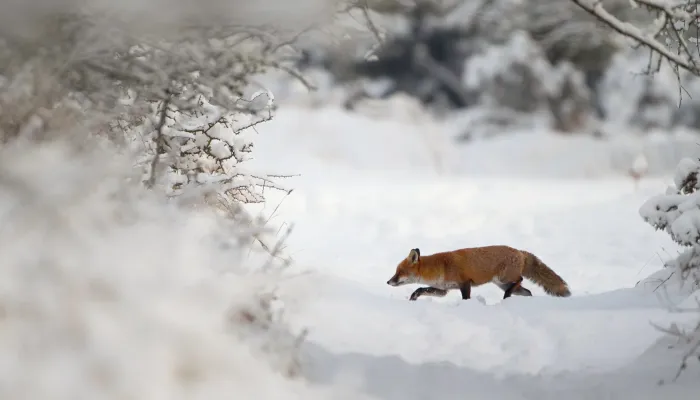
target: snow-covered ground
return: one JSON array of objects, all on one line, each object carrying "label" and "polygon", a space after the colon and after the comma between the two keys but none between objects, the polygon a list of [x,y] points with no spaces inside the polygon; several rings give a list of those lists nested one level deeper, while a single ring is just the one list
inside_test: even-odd
[{"label": "snow-covered ground", "polygon": [[[310,329],[305,348],[306,374],[312,381],[352,386],[382,399],[529,399],[696,398],[698,392],[697,369],[688,371],[675,383],[657,384],[674,376],[683,353],[668,348],[668,340],[654,326],[698,319],[698,314],[670,313],[668,306],[675,303],[693,304],[678,288],[660,289],[662,261],[678,255],[678,248],[665,233],[655,231],[639,217],[639,206],[652,195],[663,192],[671,178],[663,173],[641,181],[638,189],[626,174],[625,164],[637,150],[648,148],[649,142],[620,138],[605,142],[588,137],[567,138],[547,133],[520,133],[457,148],[448,143],[455,125],[435,122],[417,112],[389,117],[352,115],[333,107],[314,109],[294,106],[282,108],[275,119],[259,129],[254,160],[249,167],[300,175],[286,181],[296,191],[284,198],[269,192],[263,211],[274,225],[295,224],[285,249],[295,262],[279,293],[289,293],[285,314],[297,329]],[[416,286],[393,288],[386,284],[397,264],[415,246],[424,254],[464,247],[505,244],[534,252],[567,280],[574,295],[567,299],[547,297],[539,287],[527,284],[536,296],[501,300],[502,292],[492,284],[476,288],[470,301],[463,302],[456,291],[443,298],[406,299]]]},{"label": "snow-covered ground", "polygon": [[[675,313],[670,307],[694,307],[699,299],[660,266],[680,251],[665,232],[656,232],[639,217],[639,207],[652,195],[664,192],[671,170],[682,156],[700,156],[697,137],[682,131],[635,137],[624,125],[637,116],[640,97],[670,100],[677,90],[643,91],[649,87],[611,73],[603,106],[619,126],[597,126],[604,137],[554,135],[535,126],[456,146],[454,138],[468,132],[480,136],[474,114],[434,119],[408,98],[362,103],[354,114],[337,108],[342,92],[330,81],[304,103],[284,103],[273,121],[256,126],[254,160],[235,172],[247,171],[300,175],[285,182],[295,191],[287,197],[268,190],[266,203],[249,207],[267,215],[271,228],[295,225],[284,250],[295,262],[281,274],[250,271],[268,260],[246,248],[254,230],[215,216],[186,195],[170,202],[139,186],[131,161],[116,156],[110,146],[94,154],[85,146],[27,143],[0,148],[0,399],[121,399],[146,400],[293,399],[489,399],[697,399],[700,387],[698,363],[691,363],[677,382],[672,382],[685,350],[655,327],[697,322],[700,313]],[[504,244],[532,251],[566,279],[574,295],[569,298],[547,297],[539,287],[525,283],[535,296],[503,299],[495,286],[475,287],[470,302],[453,293],[443,298],[406,299],[416,286],[390,287],[386,283],[398,262],[417,246],[425,254],[464,247]],[[281,6],[265,18],[294,17],[295,22],[321,2],[313,0],[303,7],[293,1],[294,15]],[[670,122],[674,114],[665,102],[642,110],[643,118]],[[284,319],[276,321],[263,296],[271,286],[279,291]],[[634,185],[627,172],[642,153],[651,175]],[[309,329],[301,348],[304,379],[297,379],[296,337],[288,334],[287,322],[295,333]],[[348,29],[348,18],[318,36],[332,43]],[[29,115],[28,138],[50,112]],[[260,1],[237,17],[246,18],[272,6]],[[76,114],[54,120],[60,131],[71,132],[67,124]],[[507,75],[509,63],[496,59],[492,67]],[[272,89],[282,103],[293,96],[291,83],[286,94]],[[549,87],[549,69],[542,69],[542,83]],[[30,65],[17,71],[44,71]],[[222,10],[199,4],[200,10]]]}]

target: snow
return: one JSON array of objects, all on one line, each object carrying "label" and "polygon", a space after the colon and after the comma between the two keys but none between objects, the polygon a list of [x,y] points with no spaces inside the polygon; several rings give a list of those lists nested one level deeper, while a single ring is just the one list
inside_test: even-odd
[{"label": "snow", "polygon": [[700,163],[697,161],[690,158],[684,158],[679,162],[674,179],[674,183],[678,189],[679,188],[682,187],[684,182],[688,176],[692,174],[696,174],[700,173]]},{"label": "snow", "polygon": [[[8,146],[0,152],[0,251],[3,255],[0,300],[2,327],[0,334],[0,399],[111,399],[122,398],[158,400],[187,399],[229,399],[233,394],[242,398],[275,399],[363,398],[358,395],[350,397],[283,376],[294,362],[296,338],[280,320],[266,321],[266,311],[259,301],[275,280],[274,274],[258,274],[253,267],[266,259],[254,251],[251,257],[238,239],[248,236],[205,210],[181,209],[169,206],[138,183],[126,183],[135,176],[129,161],[105,150],[90,152],[88,140],[80,152],[57,141],[53,143]],[[235,317],[244,313],[252,319],[247,323],[236,323]]]},{"label": "snow", "polygon": [[[295,191],[287,196],[269,195],[266,205],[254,205],[274,227],[294,225],[284,249],[294,260],[278,292],[285,299],[285,315],[296,330],[309,329],[304,351],[306,376],[312,381],[357,390],[382,399],[462,398],[479,399],[620,398],[655,399],[671,396],[680,399],[696,398],[700,384],[691,378],[699,372],[695,363],[674,383],[670,383],[683,356],[682,348],[668,348],[672,340],[653,326],[695,324],[699,313],[674,313],[669,306],[683,303],[693,291],[677,279],[670,279],[663,263],[676,258],[682,249],[665,233],[653,230],[638,214],[646,200],[664,191],[673,180],[672,169],[681,159],[665,160],[658,150],[675,139],[619,134],[603,140],[587,136],[566,136],[545,131],[513,132],[495,138],[455,145],[451,141],[459,131],[456,119],[435,120],[419,112],[403,114],[387,102],[384,117],[343,111],[332,105],[314,109],[285,103],[273,120],[259,127],[252,160],[245,167],[272,169],[300,175],[284,182]],[[546,296],[540,287],[525,283],[535,296],[502,299],[502,291],[492,284],[473,289],[472,300],[463,301],[456,290],[443,298],[423,298],[411,303],[407,298],[417,286],[391,287],[385,283],[411,248],[418,247],[424,255],[455,248],[504,244],[534,252],[569,283],[573,296],[565,299]],[[636,189],[627,172],[642,148],[650,172]]]},{"label": "snow", "polygon": [[[269,399],[533,399],[696,399],[699,387],[697,362],[672,383],[685,349],[655,327],[695,325],[699,312],[674,312],[677,307],[692,308],[700,292],[663,265],[683,251],[665,232],[656,231],[640,217],[640,211],[663,222],[670,214],[655,214],[652,200],[674,182],[673,169],[684,156],[697,157],[700,147],[686,145],[694,139],[680,132],[640,137],[622,132],[603,139],[523,129],[484,140],[454,143],[466,121],[459,118],[432,118],[399,97],[374,108],[372,115],[346,112],[331,105],[315,109],[286,103],[272,120],[245,134],[256,147],[238,173],[272,171],[295,176],[283,182],[293,193],[265,191],[266,203],[247,207],[262,214],[273,232],[294,226],[283,251],[295,261],[283,274],[256,274],[259,256],[231,243],[250,233],[238,232],[198,207],[175,209],[132,187],[107,163],[114,155],[61,152],[48,145],[17,151],[9,148],[0,158],[0,249],[3,255],[0,300],[3,328],[0,334],[0,398],[50,398],[219,399],[235,397]],[[492,284],[474,288],[470,302],[453,292],[443,298],[407,299],[416,286],[390,287],[386,283],[399,261],[417,246],[423,255],[460,247],[505,244],[533,252],[570,283],[571,298],[550,298],[538,287],[526,282],[534,296],[502,299],[502,292]],[[263,327],[234,323],[230,333],[221,323],[235,311],[265,313],[257,303],[260,293],[274,287],[282,320]],[[309,330],[301,349],[302,372],[307,381],[288,379],[280,372],[295,359],[290,338]],[[641,150],[650,170],[636,186],[626,174]],[[675,219],[674,233],[700,222],[697,213]],[[694,196],[661,197],[670,207]],[[249,177],[234,177],[230,184],[249,183]],[[679,169],[692,172],[695,167],[685,160]],[[700,259],[688,250],[678,259]]]},{"label": "snow", "polygon": [[[700,317],[697,307],[700,291],[676,273],[678,264],[700,263],[699,246],[684,250],[679,244],[697,243],[700,229],[700,199],[697,194],[681,196],[668,186],[699,170],[697,133],[655,128],[669,126],[675,114],[666,105],[675,99],[676,81],[668,73],[645,89],[621,61],[606,77],[603,108],[617,123],[601,126],[599,138],[588,132],[554,133],[540,127],[536,112],[530,126],[495,126],[489,138],[477,136],[479,108],[456,115],[432,116],[405,97],[363,102],[352,113],[335,106],[332,96],[343,91],[329,83],[305,107],[272,90],[253,88],[247,105],[260,110],[279,104],[273,120],[238,132],[266,114],[233,120],[205,101],[205,113],[197,118],[181,113],[165,122],[164,136],[176,153],[192,153],[170,166],[173,198],[165,200],[142,188],[128,162],[111,166],[115,154],[90,153],[88,144],[66,152],[50,143],[0,152],[0,323],[0,398],[5,399],[317,399],[529,399],[696,399],[700,389],[698,362],[694,361],[676,383],[672,381],[686,348],[656,327],[694,326]],[[385,283],[411,248],[420,248],[422,255],[459,248],[503,244],[533,252],[567,281],[573,296],[552,298],[530,282],[524,284],[535,296],[504,299],[495,284],[475,288],[468,302],[455,291],[444,297],[407,301],[416,285],[392,287]],[[251,236],[262,232],[232,224],[199,204],[187,204],[186,183],[223,184],[218,190],[255,185],[262,170],[293,177],[281,181],[294,192],[271,191],[265,180],[265,203],[247,205],[281,237],[292,226],[282,252],[295,262],[282,271],[259,266],[269,260],[252,251]],[[483,79],[510,78],[503,57],[512,57],[535,71],[533,90],[513,83],[536,102],[542,89],[554,93],[565,82],[578,89],[583,76],[564,66],[549,71],[524,35],[517,35],[468,61],[466,85],[480,93]],[[302,380],[288,376],[297,361],[297,334],[307,331],[301,346]],[[641,136],[630,127],[638,112],[656,130]],[[646,93],[657,94],[661,104],[640,111],[637,103]],[[145,131],[137,146],[153,150],[161,135]],[[264,305],[263,294],[274,289],[278,297],[272,311]],[[529,102],[508,86],[500,94]],[[639,183],[630,179],[630,168],[642,173]],[[375,82],[370,91],[376,94],[388,82]],[[489,18],[507,19],[497,9]],[[465,2],[465,11],[482,2]],[[274,311],[282,317],[266,319]]]},{"label": "snow", "polygon": [[[511,36],[507,42],[502,46],[497,46],[489,47],[484,53],[470,58],[465,62],[463,80],[465,87],[472,89],[477,88],[487,80],[491,80],[496,76],[501,75],[507,79],[511,63],[526,65],[534,61],[536,65],[531,65],[538,77],[548,72],[546,61],[539,58],[541,50],[533,42],[526,33],[518,32]],[[555,80],[546,81],[545,84],[550,83]],[[503,62],[508,57],[508,62]]]},{"label": "snow", "polygon": [[218,159],[225,159],[231,157],[232,152],[228,144],[218,139],[211,139],[209,144],[210,150],[212,155]]},{"label": "snow", "polygon": [[632,169],[635,173],[639,174],[643,174],[646,170],[648,167],[648,163],[644,155],[645,154],[639,154],[634,160],[632,167]]},{"label": "snow", "polygon": [[695,186],[691,187],[686,181],[695,176],[700,167],[700,163],[685,157],[679,163],[674,176],[674,187],[667,188],[667,194],[654,196],[644,203],[640,210],[641,216],[653,226],[658,229],[665,229],[675,241],[684,246],[692,246],[700,244],[700,192],[695,191]]}]

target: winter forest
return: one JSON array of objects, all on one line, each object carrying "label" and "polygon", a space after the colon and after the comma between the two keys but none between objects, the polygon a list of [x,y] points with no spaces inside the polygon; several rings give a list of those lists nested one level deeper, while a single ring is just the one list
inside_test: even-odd
[{"label": "winter forest", "polygon": [[[0,399],[46,400],[309,399],[471,400],[698,399],[700,387],[700,2],[689,0],[0,0]],[[536,255],[518,268],[531,295],[504,296],[505,286],[519,284],[493,272],[479,286],[476,275],[508,265],[496,258],[459,258],[429,267],[432,254],[498,244]],[[569,297],[555,297],[528,274],[537,262],[545,264],[568,283]],[[414,268],[400,286],[390,283],[400,264]],[[430,285],[439,288],[417,299],[414,290]],[[464,298],[463,282],[472,285],[470,297]]]}]

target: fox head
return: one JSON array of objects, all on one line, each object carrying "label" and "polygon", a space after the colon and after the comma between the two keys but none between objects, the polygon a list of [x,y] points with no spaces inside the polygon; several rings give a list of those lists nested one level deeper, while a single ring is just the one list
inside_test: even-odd
[{"label": "fox head", "polygon": [[398,286],[413,283],[417,283],[419,278],[418,269],[420,262],[420,250],[417,248],[413,248],[410,252],[408,256],[398,264],[396,271],[393,277],[387,281],[387,284],[391,286]]}]

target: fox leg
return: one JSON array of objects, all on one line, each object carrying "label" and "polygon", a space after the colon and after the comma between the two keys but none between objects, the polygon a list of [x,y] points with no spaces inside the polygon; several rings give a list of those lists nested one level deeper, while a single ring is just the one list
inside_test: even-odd
[{"label": "fox leg", "polygon": [[433,287],[422,287],[417,289],[411,294],[410,298],[411,302],[417,300],[419,296],[425,295],[437,297],[443,297],[447,294],[447,290],[437,288]]},{"label": "fox leg", "polygon": [[532,293],[527,289],[522,286],[523,277],[521,275],[517,280],[511,283],[505,284],[498,284],[499,287],[504,290],[504,295],[503,300],[513,295],[528,296],[532,296]]},{"label": "fox leg", "polygon": [[459,288],[462,296],[462,299],[465,300],[470,299],[471,287],[471,283],[472,282],[468,281],[465,283]]}]

